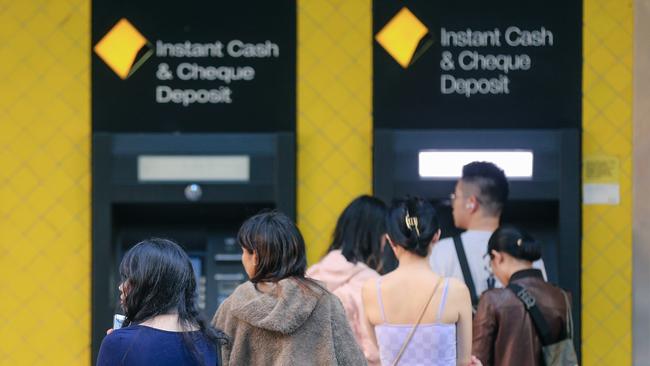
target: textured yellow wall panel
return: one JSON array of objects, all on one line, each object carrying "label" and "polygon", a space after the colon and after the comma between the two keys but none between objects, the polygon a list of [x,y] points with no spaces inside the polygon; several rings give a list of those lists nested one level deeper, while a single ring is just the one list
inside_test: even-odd
[{"label": "textured yellow wall panel", "polygon": [[631,340],[632,248],[632,106],[633,4],[631,0],[584,0],[583,133],[583,153],[585,157],[596,155],[614,156],[620,160],[620,206],[598,206],[584,205],[583,213],[582,293],[583,297],[582,334],[583,365],[631,365]]},{"label": "textured yellow wall panel", "polygon": [[[5,1],[0,2],[0,58],[3,68],[0,86],[0,273],[4,279],[0,285],[0,365],[87,365],[89,358],[90,291],[89,152],[90,117],[89,60],[90,1]],[[327,246],[337,215],[354,196],[371,191],[372,88],[372,52],[371,1],[299,0],[298,13],[298,221],[308,243],[310,263],[318,259]],[[621,162],[621,205],[583,207],[583,360],[585,365],[622,365],[631,364],[631,171],[632,36],[633,28],[632,1],[584,0],[583,155],[602,154],[617,156]]]},{"label": "textured yellow wall panel", "polygon": [[0,365],[88,365],[90,360],[90,179],[90,86],[89,82],[90,0],[30,1],[0,1],[0,58],[3,68],[0,85],[0,275],[3,279],[0,283]]},{"label": "textured yellow wall panel", "polygon": [[372,29],[372,0],[298,0],[298,68],[297,164],[298,180],[297,184],[298,224],[307,242],[309,263],[314,263],[323,255],[329,244],[336,220],[345,206],[358,195],[371,192],[372,182]]}]

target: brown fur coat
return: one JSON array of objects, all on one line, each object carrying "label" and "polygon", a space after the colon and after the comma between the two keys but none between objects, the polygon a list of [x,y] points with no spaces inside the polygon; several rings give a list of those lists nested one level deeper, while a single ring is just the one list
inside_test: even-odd
[{"label": "brown fur coat", "polygon": [[288,277],[272,285],[262,293],[250,281],[240,285],[231,296],[226,299],[218,310],[213,320],[213,325],[222,330],[231,337],[231,344],[222,348],[223,365],[366,365],[366,360],[354,338],[346,318],[344,310],[338,298],[325,289],[312,283]]}]

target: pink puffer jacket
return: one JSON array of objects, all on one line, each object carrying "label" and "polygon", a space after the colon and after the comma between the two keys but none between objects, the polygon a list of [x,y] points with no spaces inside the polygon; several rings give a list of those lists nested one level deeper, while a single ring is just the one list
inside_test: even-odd
[{"label": "pink puffer jacket", "polygon": [[369,365],[380,365],[378,351],[367,332],[363,323],[365,318],[361,294],[363,284],[369,279],[375,279],[379,277],[378,273],[363,263],[359,262],[355,264],[348,262],[339,250],[332,250],[319,262],[308,268],[306,276],[318,280],[326,284],[327,288],[341,300],[354,335],[364,353]]}]

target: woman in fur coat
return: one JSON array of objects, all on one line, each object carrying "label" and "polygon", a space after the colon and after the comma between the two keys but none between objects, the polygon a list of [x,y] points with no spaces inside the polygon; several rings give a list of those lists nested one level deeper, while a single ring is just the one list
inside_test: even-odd
[{"label": "woman in fur coat", "polygon": [[237,288],[220,306],[212,322],[232,338],[230,343],[222,348],[223,365],[366,365],[366,360],[354,338],[341,303],[337,297],[316,281],[305,278],[306,262],[305,244],[299,230],[287,216],[278,212],[265,212],[252,217],[243,224],[238,234],[238,241],[243,250],[242,262],[250,280]]}]

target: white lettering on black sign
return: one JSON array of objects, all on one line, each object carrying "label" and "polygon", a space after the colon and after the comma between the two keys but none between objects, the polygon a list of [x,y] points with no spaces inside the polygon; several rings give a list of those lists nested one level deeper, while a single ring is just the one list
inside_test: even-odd
[{"label": "white lettering on black sign", "polygon": [[[497,48],[518,47],[552,47],[554,43],[554,36],[552,31],[543,27],[532,30],[521,29],[516,26],[509,26],[503,31],[498,28],[477,31],[472,29],[456,30],[449,30],[442,26],[440,33],[440,42],[443,49],[440,62],[440,68],[442,72],[440,78],[440,91],[443,95],[458,94],[469,98],[475,95],[499,95],[510,94],[511,78],[512,74],[527,72],[533,68],[533,59],[528,53],[511,53],[506,51],[502,53],[489,53],[476,50],[484,47]],[[476,78],[459,76],[455,71],[495,72],[493,76]],[[452,52],[452,48],[465,48],[457,52]]]},{"label": "white lettering on black sign", "polygon": [[[166,85],[157,85],[155,89],[155,99],[157,103],[163,104],[172,103],[188,107],[195,104],[233,104],[233,90],[235,83],[249,82],[254,80],[257,72],[253,66],[240,65],[242,59],[274,59],[280,57],[280,47],[275,43],[269,40],[257,43],[235,39],[227,42],[216,41],[207,43],[196,43],[188,40],[180,43],[174,43],[157,40],[155,46],[155,56],[161,59],[171,59],[159,63],[156,72],[156,80],[165,81]],[[188,81],[207,81],[216,83],[213,87],[197,89],[193,88],[185,88],[179,83]],[[186,60],[172,66],[176,59]],[[227,59],[232,59],[236,65],[228,64]],[[205,59],[215,59],[205,63]],[[169,85],[175,83],[174,87]]]}]

